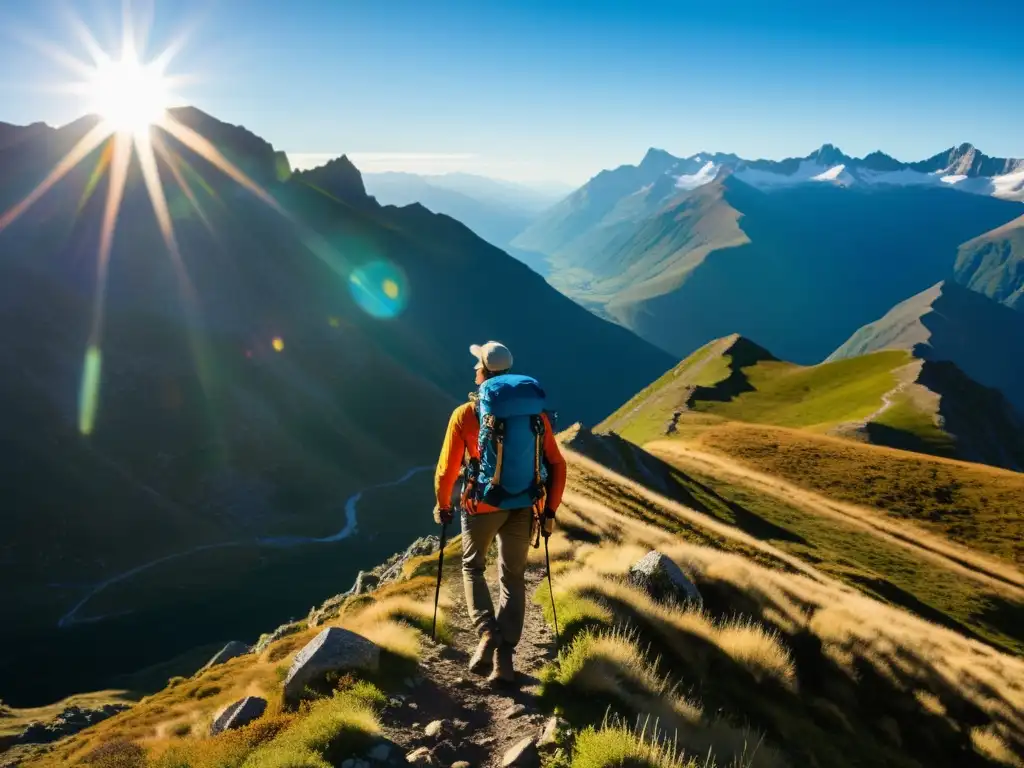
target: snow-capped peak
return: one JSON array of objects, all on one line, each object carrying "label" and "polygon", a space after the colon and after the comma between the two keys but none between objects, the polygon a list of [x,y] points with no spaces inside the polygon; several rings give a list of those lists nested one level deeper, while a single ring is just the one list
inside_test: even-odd
[{"label": "snow-capped peak", "polygon": [[[693,189],[713,181],[717,174],[719,169],[713,162],[708,161],[694,174],[684,174],[677,177],[675,185],[677,189]],[[693,159],[699,163],[702,159],[698,157]]]}]

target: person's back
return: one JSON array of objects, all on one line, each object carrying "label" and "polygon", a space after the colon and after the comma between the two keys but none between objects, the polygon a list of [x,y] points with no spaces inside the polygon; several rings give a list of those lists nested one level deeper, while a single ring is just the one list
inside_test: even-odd
[{"label": "person's back", "polygon": [[[545,405],[545,394],[539,383],[531,377],[511,374],[512,357],[508,349],[495,341],[469,350],[477,358],[476,381],[479,388],[469,403],[462,405],[452,413],[435,476],[435,519],[442,524],[451,519],[451,496],[461,468],[465,463],[466,482],[460,501],[462,512],[463,572],[467,606],[482,640],[469,663],[472,672],[483,672],[493,665],[492,680],[514,681],[512,654],[521,634],[525,610],[525,571],[534,518],[541,521],[548,536],[565,486],[565,467]],[[487,552],[494,538],[498,538],[501,601],[495,614],[484,575]]]}]

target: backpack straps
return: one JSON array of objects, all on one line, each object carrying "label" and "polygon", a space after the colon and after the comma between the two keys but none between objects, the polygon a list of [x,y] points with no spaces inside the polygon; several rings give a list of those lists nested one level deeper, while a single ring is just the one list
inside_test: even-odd
[{"label": "backpack straps", "polygon": [[542,414],[538,414],[531,417],[531,425],[534,433],[535,439],[534,474],[534,485],[532,492],[535,501],[541,499],[545,494],[545,490],[541,470],[541,463],[543,452],[543,444],[545,433],[544,421]]},{"label": "backpack straps", "polygon": [[505,429],[505,421],[502,419],[497,419],[491,414],[485,415],[481,426],[481,430],[485,430],[489,434],[493,434],[495,444],[496,460],[493,477],[491,482],[493,486],[499,486],[501,483],[504,449]]}]

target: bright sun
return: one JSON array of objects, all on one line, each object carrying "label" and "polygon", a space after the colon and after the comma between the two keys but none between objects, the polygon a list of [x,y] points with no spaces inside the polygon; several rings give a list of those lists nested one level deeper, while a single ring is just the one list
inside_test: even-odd
[{"label": "bright sun", "polygon": [[119,60],[104,60],[98,64],[89,82],[92,109],[104,119],[112,130],[133,135],[147,132],[150,126],[161,122],[169,105],[168,84],[161,67],[154,63],[142,64],[135,55],[126,54]]}]

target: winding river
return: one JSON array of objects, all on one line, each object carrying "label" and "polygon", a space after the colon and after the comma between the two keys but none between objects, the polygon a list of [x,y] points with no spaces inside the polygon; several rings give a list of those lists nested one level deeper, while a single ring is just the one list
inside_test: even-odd
[{"label": "winding river", "polygon": [[431,469],[431,466],[419,466],[411,469],[397,479],[364,488],[350,496],[344,504],[345,519],[343,527],[336,533],[322,537],[287,536],[283,537],[260,537],[200,545],[191,549],[157,558],[106,579],[92,586],[85,596],[58,620],[57,627],[66,628],[79,624],[97,622],[109,617],[104,615],[85,617],[79,615],[83,608],[96,596],[112,585],[126,581],[143,572],[168,562],[184,558],[202,552],[219,549],[258,546],[280,548],[289,548],[304,545],[335,543],[348,538],[358,532],[357,506],[367,492],[402,485],[418,474]]}]

